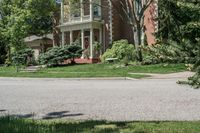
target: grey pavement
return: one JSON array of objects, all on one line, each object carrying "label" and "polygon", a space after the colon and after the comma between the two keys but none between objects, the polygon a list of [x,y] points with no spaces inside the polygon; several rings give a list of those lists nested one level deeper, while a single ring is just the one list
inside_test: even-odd
[{"label": "grey pavement", "polygon": [[120,121],[148,120],[200,120],[200,90],[194,89],[189,86],[176,84],[176,82],[179,78],[171,76],[173,77],[163,78],[142,79],[134,80],[113,79],[108,80],[104,79],[100,80],[96,79],[91,80],[87,79],[86,80],[74,79],[69,80],[67,79],[40,79],[18,78],[0,78],[0,115],[12,115],[26,118],[53,119],[59,118],[66,119],[84,119]]}]

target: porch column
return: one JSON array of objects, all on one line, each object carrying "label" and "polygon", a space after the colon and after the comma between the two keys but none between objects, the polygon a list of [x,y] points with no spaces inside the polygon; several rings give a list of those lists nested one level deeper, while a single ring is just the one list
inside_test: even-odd
[{"label": "porch column", "polygon": [[94,20],[93,19],[93,0],[90,0],[90,21]]},{"label": "porch column", "polygon": [[[84,36],[84,29],[82,29],[81,32],[81,39],[82,49],[85,49],[84,45],[85,41]],[[81,58],[84,58],[84,51],[83,53]]]},{"label": "porch column", "polygon": [[81,21],[83,21],[84,11],[84,9],[83,0],[80,0],[81,6]]},{"label": "porch column", "polygon": [[[103,27],[99,28],[99,42],[101,46],[105,46],[103,44],[103,38],[102,33],[103,35],[102,28]],[[105,49],[101,47],[100,54],[101,56],[102,52],[102,49]]]},{"label": "porch column", "polygon": [[64,22],[64,0],[61,0],[61,24],[65,23]]},{"label": "porch column", "polygon": [[101,0],[99,0],[99,6],[100,4],[99,9],[99,14],[101,20],[102,18],[102,6],[101,8],[102,3]]},{"label": "porch column", "polygon": [[99,43],[101,43],[102,45],[103,39],[102,35],[103,31],[102,33],[102,28],[103,27],[99,28]]},{"label": "porch column", "polygon": [[93,45],[94,41],[94,37],[93,28],[90,28],[90,58],[93,58],[95,56],[93,55],[94,49]]},{"label": "porch column", "polygon": [[62,32],[62,47],[64,47],[65,43],[65,32]]},{"label": "porch column", "polygon": [[74,43],[73,42],[73,31],[70,31],[70,44]]}]

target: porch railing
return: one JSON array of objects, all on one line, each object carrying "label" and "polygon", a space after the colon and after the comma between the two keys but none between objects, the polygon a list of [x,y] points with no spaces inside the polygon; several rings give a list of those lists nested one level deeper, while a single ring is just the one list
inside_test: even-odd
[{"label": "porch railing", "polygon": [[[64,18],[64,23],[70,23],[77,22],[81,22],[81,17],[69,17],[71,18],[67,17],[69,18]],[[89,21],[90,19],[90,15],[85,15],[84,17],[83,15],[82,21],[84,22],[85,21]],[[94,15],[93,20],[100,21],[101,20],[101,16],[95,16]]]}]

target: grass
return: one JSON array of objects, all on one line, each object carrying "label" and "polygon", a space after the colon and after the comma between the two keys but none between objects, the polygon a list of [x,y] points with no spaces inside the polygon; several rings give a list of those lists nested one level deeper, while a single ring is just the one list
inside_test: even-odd
[{"label": "grass", "polygon": [[0,120],[0,133],[199,133],[200,131],[200,121],[188,122],[134,122],[117,122],[97,121],[66,121],[56,120],[58,121],[52,120],[39,120],[23,119],[8,117],[1,117]]},{"label": "grass", "polygon": [[164,64],[152,65],[148,65],[140,66],[142,65],[134,66],[122,67],[122,66],[115,64],[85,64],[83,65],[65,66],[61,67],[47,68],[41,70],[37,72],[32,73],[28,72],[19,72],[17,73],[15,68],[13,67],[0,67],[0,77],[18,77],[47,78],[76,78],[89,77],[87,78],[94,77],[124,77],[141,78],[146,77],[149,75],[147,74],[129,74],[132,73],[159,73],[164,74],[178,72],[185,71],[186,69],[185,65],[183,64],[170,64],[166,65]]}]

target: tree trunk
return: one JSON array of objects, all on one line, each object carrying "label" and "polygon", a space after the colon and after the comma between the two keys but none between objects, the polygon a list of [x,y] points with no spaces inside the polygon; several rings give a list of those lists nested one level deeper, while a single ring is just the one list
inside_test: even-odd
[{"label": "tree trunk", "polygon": [[134,38],[134,42],[136,50],[137,60],[141,62],[143,61],[143,58],[141,49],[140,45],[141,47],[141,34],[142,34],[140,26],[136,26],[136,28],[133,27]]},{"label": "tree trunk", "polygon": [[59,25],[59,16],[58,12],[55,12],[53,15],[53,45],[55,46],[59,46],[60,44],[60,39],[59,35],[60,31],[58,27],[55,27]]}]

